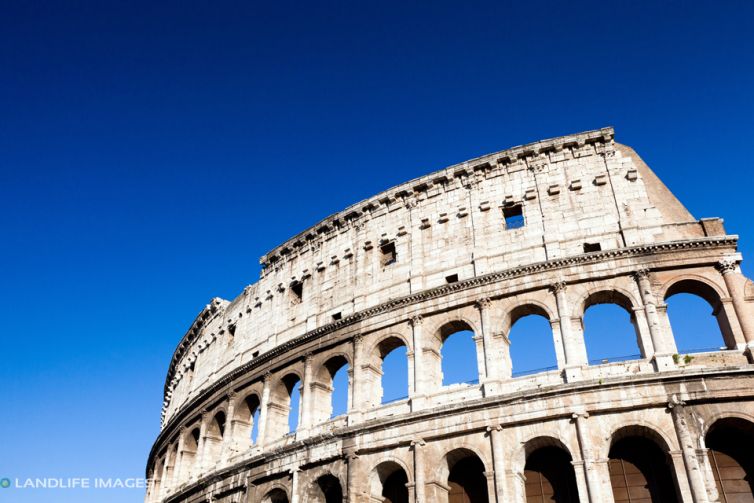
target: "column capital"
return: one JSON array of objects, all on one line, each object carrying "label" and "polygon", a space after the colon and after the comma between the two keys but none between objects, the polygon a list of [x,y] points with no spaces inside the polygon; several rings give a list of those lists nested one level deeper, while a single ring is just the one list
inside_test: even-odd
[{"label": "column capital", "polygon": [[716,264],[716,268],[720,271],[723,276],[728,274],[737,272],[738,268],[738,260],[734,257],[725,257]]},{"label": "column capital", "polygon": [[417,446],[421,447],[425,445],[427,445],[426,444],[425,440],[421,438],[417,438],[412,440],[411,439],[410,446],[415,449]]},{"label": "column capital", "polygon": [[564,292],[567,288],[567,284],[566,282],[561,280],[554,283],[549,287],[550,291],[556,294],[562,292]]},{"label": "column capital", "polygon": [[495,431],[498,432],[502,431],[503,429],[502,425],[498,424],[494,424],[496,425],[489,425],[486,427],[486,431],[489,432]]},{"label": "column capital", "polygon": [[686,405],[685,401],[684,401],[674,394],[669,397],[668,401],[667,408],[671,410],[671,411],[675,409],[679,409]]},{"label": "column capital", "polygon": [[483,311],[489,309],[489,308],[491,304],[491,299],[488,297],[482,297],[484,298],[477,299],[475,302],[475,306],[478,310]]},{"label": "column capital", "polygon": [[632,273],[633,277],[638,281],[644,280],[648,280],[649,279],[650,271],[648,268],[640,268],[638,269]]},{"label": "column capital", "polygon": [[267,373],[266,371],[263,377],[263,380],[265,384],[269,384],[271,382],[272,378],[272,373],[268,371]]},{"label": "column capital", "polygon": [[571,418],[574,420],[582,419],[586,419],[590,417],[590,414],[586,411],[575,411],[571,413]]},{"label": "column capital", "polygon": [[306,352],[303,357],[304,363],[308,365],[311,364],[312,359],[313,357],[313,353],[311,352]]},{"label": "column capital", "polygon": [[423,322],[423,317],[420,315],[415,315],[409,319],[409,323],[412,327],[416,327],[420,326]]}]

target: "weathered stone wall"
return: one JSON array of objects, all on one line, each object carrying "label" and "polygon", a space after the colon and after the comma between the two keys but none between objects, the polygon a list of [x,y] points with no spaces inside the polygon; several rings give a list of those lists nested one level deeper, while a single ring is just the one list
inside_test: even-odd
[{"label": "weathered stone wall", "polygon": [[[523,501],[522,473],[528,445],[558,444],[572,455],[582,501],[611,501],[605,461],[613,433],[625,427],[655,432],[677,469],[678,491],[684,501],[714,501],[714,485],[703,455],[703,424],[732,413],[754,418],[749,361],[754,340],[754,288],[741,274],[735,236],[727,236],[719,219],[695,220],[630,148],[614,143],[611,128],[522,146],[457,165],[396,187],[329,218],[273,250],[262,259],[262,277],[231,302],[215,299],[202,311],[174,354],[166,382],[163,428],[149,457],[150,501],[240,501],[273,501],[282,491],[290,501],[319,501],[317,485],[324,475],[338,480],[349,501],[379,501],[380,473],[399,465],[408,476],[412,502],[444,501],[451,460],[473,453],[484,463],[492,501]],[[613,302],[630,311],[642,355],[631,361],[588,365],[582,331],[582,315],[591,304]],[[680,292],[699,294],[714,308],[723,337],[721,351],[679,358],[665,307],[665,297]],[[550,320],[558,369],[522,377],[512,377],[508,333],[518,317],[535,312]],[[480,383],[442,387],[440,351],[445,335],[461,327],[474,331]],[[381,406],[381,357],[396,345],[406,346],[409,363],[409,398]],[[331,368],[346,361],[351,369],[348,415],[330,420]],[[290,386],[301,387],[301,417],[296,434],[287,434]],[[505,213],[520,206],[525,224],[517,228],[506,227]],[[260,410],[258,440],[251,446],[252,408]]]}]

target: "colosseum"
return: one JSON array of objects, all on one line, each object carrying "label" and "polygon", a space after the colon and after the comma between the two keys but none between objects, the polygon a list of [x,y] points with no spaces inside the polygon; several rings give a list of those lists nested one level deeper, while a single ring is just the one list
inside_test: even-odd
[{"label": "colosseum", "polygon": [[[213,298],[197,317],[174,351],[165,383],[161,430],[148,456],[146,502],[299,503],[324,502],[456,503],[507,502],[754,502],[754,283],[741,274],[736,235],[727,234],[720,218],[695,219],[630,147],[615,142],[611,127],[510,148],[443,169],[402,184],[330,216],[262,256],[260,279],[231,301]],[[630,358],[589,361],[584,334],[584,312],[595,304],[614,304],[628,312],[639,353]],[[667,308],[669,297],[689,293],[707,302],[719,328],[719,348],[686,351],[678,346]],[[552,344],[557,366],[515,374],[510,331],[523,317],[545,317],[547,345]],[[478,370],[478,379],[447,385],[443,382],[443,344],[459,331],[468,334],[477,356],[466,364]],[[401,354],[406,366],[406,397],[390,400],[383,397],[383,363],[390,354]],[[344,414],[333,414],[333,378],[346,370],[347,406]]]}]

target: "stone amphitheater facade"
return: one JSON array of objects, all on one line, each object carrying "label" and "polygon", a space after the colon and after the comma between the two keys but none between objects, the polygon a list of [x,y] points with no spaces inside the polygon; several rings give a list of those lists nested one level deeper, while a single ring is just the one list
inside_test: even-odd
[{"label": "stone amphitheater facade", "polygon": [[[754,501],[750,485],[754,455],[754,284],[740,273],[737,236],[727,234],[720,218],[695,219],[631,148],[615,142],[612,127],[520,146],[458,164],[405,183],[347,208],[293,237],[261,258],[261,278],[232,301],[215,298],[201,311],[173,354],[165,384],[161,430],[148,457],[146,502],[413,502],[589,502],[634,501],[730,502]],[[588,306],[615,303],[630,312],[641,354],[633,360],[589,363],[583,336],[583,315]],[[698,294],[710,304],[720,327],[720,349],[680,356],[666,310],[666,298],[679,293]],[[558,368],[513,377],[508,333],[515,322],[530,313],[546,317],[550,324]],[[441,347],[448,336],[460,330],[473,330],[479,382],[442,386]],[[391,350],[404,346],[408,363],[408,398],[382,404],[382,360]],[[332,375],[345,364],[349,367],[348,413],[331,419]],[[289,434],[288,419],[294,387],[300,389],[301,403],[297,430]]]}]

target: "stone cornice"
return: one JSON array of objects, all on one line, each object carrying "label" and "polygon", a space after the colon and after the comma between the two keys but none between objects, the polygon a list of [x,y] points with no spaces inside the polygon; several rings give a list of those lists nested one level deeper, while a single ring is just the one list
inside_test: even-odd
[{"label": "stone cornice", "polygon": [[551,152],[558,152],[566,148],[579,148],[587,144],[612,142],[615,133],[611,126],[600,129],[538,141],[475,158],[422,176],[393,187],[370,198],[359,202],[343,210],[324,219],[313,226],[292,237],[260,258],[260,263],[264,270],[282,258],[297,254],[297,250],[306,249],[305,244],[323,234],[346,230],[358,220],[370,214],[376,208],[399,201],[404,205],[410,205],[410,196],[427,190],[439,182],[444,185],[454,178],[467,179],[475,173],[488,171],[497,167],[524,159],[541,156]]},{"label": "stone cornice", "polygon": [[[738,239],[735,235],[668,242],[607,250],[578,255],[525,265],[491,273],[394,299],[361,311],[326,325],[317,328],[270,350],[251,361],[227,373],[200,392],[181,409],[176,411],[168,422],[164,423],[164,415],[170,401],[170,394],[166,393],[163,408],[163,427],[155,446],[163,436],[174,428],[188,411],[194,410],[208,396],[228,386],[236,379],[278,356],[287,352],[294,348],[374,316],[412,305],[458,292],[496,283],[501,281],[572,266],[604,262],[609,259],[638,257],[692,249],[735,247]],[[167,383],[172,381],[173,377],[169,373]],[[175,369],[175,361],[170,368]]]}]

